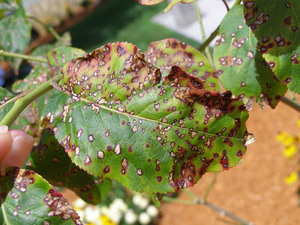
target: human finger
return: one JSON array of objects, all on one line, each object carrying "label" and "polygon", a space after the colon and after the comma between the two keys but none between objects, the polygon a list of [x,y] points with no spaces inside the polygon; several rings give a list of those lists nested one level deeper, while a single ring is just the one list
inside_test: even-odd
[{"label": "human finger", "polygon": [[1,165],[2,160],[6,157],[10,150],[12,146],[12,142],[13,142],[10,132],[8,131],[8,127],[6,125],[2,125],[1,127],[0,125],[0,163]]},{"label": "human finger", "polygon": [[1,166],[1,168],[2,174],[6,168],[10,166],[17,167],[22,167],[32,148],[34,143],[33,137],[29,135],[23,131],[17,130],[11,130],[10,133],[12,137],[13,141],[12,143],[11,150],[3,160]]}]

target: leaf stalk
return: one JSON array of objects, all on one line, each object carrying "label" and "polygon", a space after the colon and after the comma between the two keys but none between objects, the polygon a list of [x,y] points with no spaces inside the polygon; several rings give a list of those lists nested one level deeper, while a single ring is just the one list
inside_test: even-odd
[{"label": "leaf stalk", "polygon": [[8,57],[18,58],[31,61],[35,61],[44,63],[48,63],[47,59],[42,58],[38,57],[36,57],[28,55],[21,54],[8,52],[3,50],[2,48],[0,51],[0,55]]},{"label": "leaf stalk", "polygon": [[[201,13],[199,8],[198,1],[194,1],[194,4],[196,11],[199,23],[202,37],[201,37],[203,42],[205,42],[206,38],[206,37],[203,24],[202,17]],[[208,48],[204,48],[206,54],[209,60],[211,65],[213,65],[212,57],[209,49]]]},{"label": "leaf stalk", "polygon": [[[200,51],[204,51],[206,48],[217,35],[218,35],[220,26],[220,24],[211,34],[208,39],[206,39],[202,45],[197,49]],[[236,0],[232,7],[233,8],[235,6],[240,4],[241,2],[241,0]]]},{"label": "leaf stalk", "polygon": [[47,30],[48,30],[49,34],[50,32],[56,40],[59,41],[61,40],[61,38],[57,32],[56,32],[52,26],[49,26],[43,23],[42,21],[35,17],[31,15],[28,14],[26,15],[28,19],[31,19],[35,21],[41,25]]},{"label": "leaf stalk", "polygon": [[51,90],[53,89],[52,82],[56,82],[59,81],[62,77],[62,75],[59,75],[55,77],[42,84],[41,86],[33,90],[23,97],[17,99],[15,103],[11,109],[0,122],[0,126],[3,125],[7,125],[9,128],[17,118],[26,107],[39,97]]},{"label": "leaf stalk", "polygon": [[300,105],[296,100],[288,98],[284,96],[282,96],[281,101],[297,111],[300,112]]}]

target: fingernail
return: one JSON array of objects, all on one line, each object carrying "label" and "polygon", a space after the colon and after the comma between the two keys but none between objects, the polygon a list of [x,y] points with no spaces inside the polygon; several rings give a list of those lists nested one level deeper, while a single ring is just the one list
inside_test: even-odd
[{"label": "fingernail", "polygon": [[13,145],[15,144],[20,145],[20,148],[24,142],[30,145],[32,145],[34,141],[33,137],[29,135],[25,135],[27,136],[18,136],[14,139],[13,144]]},{"label": "fingernail", "polygon": [[0,133],[7,133],[8,131],[8,126],[4,125],[3,125],[1,126],[0,127]]}]

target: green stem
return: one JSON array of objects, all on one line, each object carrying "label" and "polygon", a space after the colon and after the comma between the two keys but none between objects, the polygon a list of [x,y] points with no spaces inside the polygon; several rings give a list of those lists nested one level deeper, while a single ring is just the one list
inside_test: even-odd
[{"label": "green stem", "polygon": [[205,192],[203,197],[203,201],[206,202],[208,196],[212,188],[216,181],[218,175],[217,171],[215,174],[214,172],[214,175],[210,183]]},{"label": "green stem", "polygon": [[299,112],[300,112],[300,104],[295,100],[293,100],[284,96],[281,98],[281,101],[291,107]]},{"label": "green stem", "polygon": [[176,198],[171,197],[163,196],[162,200],[166,202],[173,203],[177,203],[189,205],[195,205],[195,202],[193,201],[188,200],[184,200]]},{"label": "green stem", "polygon": [[[220,24],[212,33],[209,37],[198,49],[200,51],[204,51],[206,48],[217,35],[218,35],[220,26]],[[236,0],[232,7],[233,8],[235,6],[240,4],[241,2],[241,0]]]},{"label": "green stem", "polygon": [[8,52],[4,51],[5,50],[0,50],[0,55],[8,57],[18,58],[28,60],[40,62],[44,63],[48,63],[47,59],[36,57],[28,55],[21,54]]},{"label": "green stem", "polygon": [[197,196],[187,189],[182,189],[182,191],[186,193],[194,202],[197,202],[199,199]]},{"label": "green stem", "polygon": [[[203,24],[202,20],[202,16],[200,11],[199,8],[198,1],[194,1],[194,4],[196,11],[199,23],[202,36],[202,41],[205,42],[206,38],[206,37]],[[211,65],[213,65],[212,62],[212,57],[209,49],[207,48],[205,48],[205,52],[207,56],[207,57],[209,60]]]},{"label": "green stem", "polygon": [[291,89],[288,89],[288,93],[290,96],[292,100],[297,102],[296,98],[295,97],[291,91],[289,90]]},{"label": "green stem", "polygon": [[15,103],[11,109],[0,122],[0,125],[8,125],[6,126],[10,127],[24,109],[36,99],[51,90],[52,90],[53,86],[52,87],[52,82],[56,82],[59,81],[62,77],[62,75],[53,78],[49,80],[23,97],[17,99]]},{"label": "green stem", "polygon": [[60,42],[61,38],[57,32],[55,31],[53,27],[49,26],[48,26],[41,21],[37,18],[28,14],[27,13],[27,18],[31,19],[35,21],[41,25],[47,30],[48,30],[48,33],[49,31],[58,42],[59,40]]},{"label": "green stem", "polygon": [[230,218],[244,225],[253,225],[253,223],[252,222],[248,222],[236,216],[236,215],[229,212],[217,206],[213,205],[214,204],[207,202],[203,202],[205,203],[201,203],[206,206],[207,206],[212,209],[216,211],[221,212],[219,213]]}]

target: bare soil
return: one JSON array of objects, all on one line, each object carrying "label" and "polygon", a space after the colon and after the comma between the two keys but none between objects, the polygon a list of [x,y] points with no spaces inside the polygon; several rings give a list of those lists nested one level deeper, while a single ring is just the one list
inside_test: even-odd
[{"label": "bare soil", "polygon": [[[233,213],[244,220],[252,222],[256,225],[296,225],[300,224],[300,207],[297,206],[298,202],[297,191],[300,183],[288,185],[283,181],[290,173],[299,169],[298,158],[287,159],[283,156],[282,152],[284,148],[281,143],[276,142],[276,135],[282,131],[286,131],[291,134],[295,134],[300,133],[300,128],[296,126],[296,122],[300,117],[299,113],[280,102],[278,106],[274,111],[268,107],[262,111],[256,103],[250,114],[250,117],[247,123],[248,131],[255,134],[256,141],[248,147],[247,153],[243,157],[242,163],[225,172],[221,172],[218,176],[215,184],[211,190],[207,201],[212,203],[228,211]],[[187,205],[175,203],[172,204],[166,203],[161,206],[162,217],[158,224],[163,225],[193,225],[197,224],[210,225],[238,224],[217,212],[206,206],[200,205]],[[200,197],[202,197],[214,174],[209,173],[205,175],[190,191]],[[185,199],[189,199],[185,193],[181,193],[179,198]]]}]

